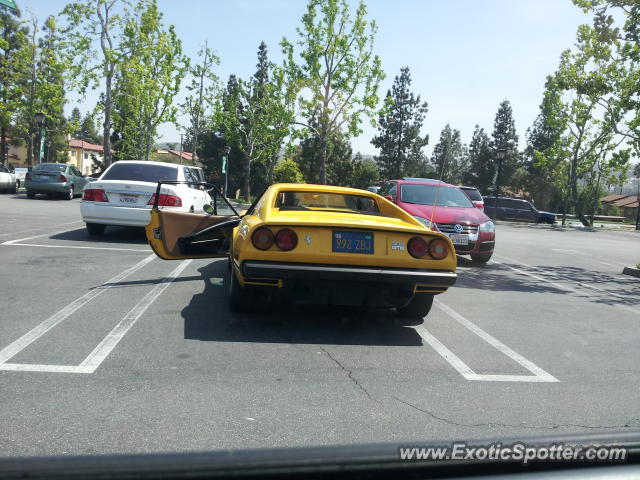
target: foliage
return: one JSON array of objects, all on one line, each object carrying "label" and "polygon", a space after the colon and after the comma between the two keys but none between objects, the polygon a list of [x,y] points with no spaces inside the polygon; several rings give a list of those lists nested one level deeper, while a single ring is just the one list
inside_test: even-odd
[{"label": "foliage", "polygon": [[374,159],[363,159],[360,153],[357,153],[353,161],[354,165],[350,185],[355,188],[360,188],[365,189],[370,186],[376,185],[378,183],[380,176],[378,165]]},{"label": "foliage", "polygon": [[[492,155],[495,160],[496,166],[496,188],[503,186],[514,186],[514,176],[519,165],[520,157],[518,150],[518,135],[517,135],[511,106],[509,100],[504,100],[500,105],[495,117],[491,143]],[[498,162],[498,151],[504,151],[504,159]]]},{"label": "foliage", "polygon": [[460,184],[465,176],[468,169],[468,158],[466,146],[462,144],[459,130],[451,128],[448,123],[441,132],[439,141],[434,147],[431,160],[438,178],[446,183]]},{"label": "foliage", "polygon": [[[352,171],[351,159],[352,155],[352,151],[350,143],[347,137],[339,132],[336,132],[328,138],[326,152],[327,156],[326,160],[327,164],[327,180],[329,184],[338,185],[347,185]],[[320,183],[320,166],[322,162],[322,158],[320,146],[321,141],[318,136],[310,136],[301,140],[299,147],[294,157],[297,162],[306,182],[311,183]]]},{"label": "foliage", "polygon": [[302,173],[299,168],[297,163],[291,159],[285,159],[280,162],[274,169],[274,182],[279,183],[303,183],[303,178]]},{"label": "foliage", "polygon": [[386,108],[379,114],[378,129],[378,135],[372,139],[371,143],[381,150],[376,160],[384,177],[389,178],[397,178],[414,175],[424,159],[422,148],[428,144],[428,136],[422,137],[420,133],[425,116],[428,110],[428,102],[421,102],[420,96],[409,91],[411,80],[409,68],[403,67],[399,76],[396,76],[391,90],[387,92],[385,102]]},{"label": "foliage", "polygon": [[162,15],[158,10],[156,0],[139,0],[136,6],[136,11],[140,12],[138,17],[129,17],[126,22],[121,42],[124,52],[116,69],[116,85],[114,99],[114,128],[119,132],[121,139],[118,147],[123,157],[148,160],[156,135],[158,125],[164,122],[175,122],[177,109],[173,104],[173,98],[178,92],[187,67],[187,61],[182,52],[181,42],[178,38],[172,25],[166,28],[162,22]]},{"label": "foliage", "polygon": [[474,130],[468,149],[468,155],[469,167],[463,179],[462,183],[474,186],[484,194],[492,193],[493,181],[496,172],[491,149],[490,138],[483,128],[476,124]]},{"label": "foliage", "polygon": [[[100,103],[104,113],[103,132],[103,146],[105,163],[108,167],[112,163],[111,144],[113,104],[113,81],[118,67],[123,58],[123,48],[119,41],[124,27],[129,19],[128,9],[129,3],[125,0],[80,0],[66,5],[61,14],[66,19],[67,25],[63,32],[67,40],[65,54],[69,60],[69,68],[67,78],[83,95],[89,87],[95,89],[104,80],[104,92]],[[98,42],[99,49],[94,48],[94,42]],[[118,11],[117,5],[122,5]]]},{"label": "foliage", "polygon": [[360,125],[364,116],[374,117],[378,101],[377,87],[384,76],[379,57],[373,54],[373,46],[377,27],[375,23],[366,21],[366,5],[361,1],[352,20],[347,0],[309,0],[306,13],[302,16],[302,28],[297,28],[301,62],[297,63],[294,57],[294,45],[284,38],[281,43],[285,57],[285,66],[289,79],[289,84],[298,88],[297,98],[301,116],[307,120],[299,123],[305,128],[301,133],[306,136],[315,135],[319,141],[320,157],[318,177],[320,183],[327,183],[328,142],[330,137],[344,128],[347,137],[361,133]]}]

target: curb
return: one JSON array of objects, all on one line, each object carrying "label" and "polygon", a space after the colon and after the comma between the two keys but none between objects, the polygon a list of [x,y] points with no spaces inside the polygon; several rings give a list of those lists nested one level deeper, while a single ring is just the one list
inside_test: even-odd
[{"label": "curb", "polygon": [[628,275],[640,278],[640,269],[637,268],[625,267],[622,273]]}]

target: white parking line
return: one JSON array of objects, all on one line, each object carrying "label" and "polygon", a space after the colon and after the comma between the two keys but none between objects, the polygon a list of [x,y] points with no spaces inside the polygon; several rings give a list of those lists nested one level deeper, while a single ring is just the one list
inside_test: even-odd
[{"label": "white parking line", "polygon": [[474,381],[497,381],[520,382],[559,382],[559,380],[519,354],[440,301],[436,299],[433,304],[449,316],[504,354],[525,368],[533,373],[533,375],[510,375],[478,374],[443,344],[430,332],[423,326],[416,327],[416,332],[430,345],[467,380]]},{"label": "white parking line", "polygon": [[79,367],[90,369],[90,373],[96,370],[124,336],[148,308],[163,292],[182,272],[193,260],[184,260],[178,266],[135,305],[89,355],[83,361]]},{"label": "white parking line", "polygon": [[[9,232],[0,234],[0,237],[4,237],[23,233],[37,231],[43,229],[34,228],[11,232]],[[84,223],[80,220],[76,220],[76,221],[59,224],[57,224],[47,227],[50,228],[57,228],[59,227],[66,226],[79,223]]]},{"label": "white parking line", "polygon": [[[546,283],[552,285],[556,288],[584,296],[584,292],[580,292],[578,289],[557,283],[541,276],[533,274],[529,272],[498,261],[493,260],[489,263],[493,263],[504,266],[516,272]],[[626,299],[624,295],[617,294],[595,286],[590,284],[574,280],[569,277],[559,276],[559,278],[568,282],[583,287],[600,292],[606,295],[622,299]],[[519,262],[514,259],[500,255],[500,258],[509,262],[517,264],[524,267],[529,268],[542,273],[537,267],[522,263]],[[617,304],[611,304],[611,305],[628,311],[635,314],[640,314],[640,310],[634,308],[623,304]]]},{"label": "white parking line", "polygon": [[99,250],[126,251],[142,252],[147,253],[152,250],[148,249],[136,249],[113,247],[96,247],[86,246],[64,245],[55,245],[35,244],[13,243],[8,244],[1,244],[7,246],[22,246],[33,247],[56,248],[78,249]]},{"label": "white parking line", "polygon": [[[193,260],[184,260],[157,285],[140,300],[84,360],[78,365],[19,364],[11,363],[0,363],[0,370],[58,373],[93,373],[107,357],[120,341],[149,307]],[[150,257],[155,259],[155,254]]]},{"label": "white parking line", "polygon": [[570,249],[552,249],[553,251],[560,252],[568,253],[573,256],[581,258],[587,258],[591,261],[612,267],[619,268],[619,266],[611,263],[602,261],[595,258],[591,255],[586,254]]},{"label": "white parking line", "polygon": [[110,279],[98,287],[93,289],[60,310],[0,351],[0,370],[3,369],[3,364],[31,344],[68,317],[80,308],[100,295],[117,283],[146,265],[156,257],[154,253],[128,269]]},{"label": "white parking line", "polygon": [[35,235],[18,239],[3,242],[1,245],[9,245],[17,243],[21,243],[25,241],[43,237],[56,235],[59,234],[73,231],[78,229],[73,229],[71,230],[67,229],[65,230],[64,230]]}]

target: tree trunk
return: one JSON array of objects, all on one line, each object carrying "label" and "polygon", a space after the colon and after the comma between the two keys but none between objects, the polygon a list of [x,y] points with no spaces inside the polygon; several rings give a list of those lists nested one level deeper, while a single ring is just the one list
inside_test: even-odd
[{"label": "tree trunk", "polygon": [[106,78],[104,112],[103,137],[103,145],[104,165],[107,169],[112,163],[110,136],[111,132],[111,114],[113,101],[112,96],[112,81],[113,73],[107,73]]},{"label": "tree trunk", "polygon": [[319,182],[320,184],[325,185],[326,183],[326,174],[327,152],[327,134],[323,131],[320,137],[320,150],[321,154]]},{"label": "tree trunk", "polygon": [[27,160],[28,166],[32,166],[33,164],[33,137],[30,135],[26,142],[27,144]]},{"label": "tree trunk", "polygon": [[250,203],[250,175],[251,159],[251,155],[245,155],[245,163],[244,168],[245,172],[244,185],[244,192],[246,201]]},{"label": "tree trunk", "polygon": [[0,163],[7,165],[8,163],[8,153],[6,133],[6,129],[3,125],[0,129]]}]

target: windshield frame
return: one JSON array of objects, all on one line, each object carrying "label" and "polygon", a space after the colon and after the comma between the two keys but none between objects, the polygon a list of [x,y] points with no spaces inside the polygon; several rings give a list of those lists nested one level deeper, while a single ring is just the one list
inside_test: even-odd
[{"label": "windshield frame", "polygon": [[[404,203],[434,207],[461,208],[475,208],[472,202],[466,194],[458,187],[450,185],[444,185],[416,183],[404,183],[399,185],[400,189],[399,196],[399,200]],[[455,189],[461,196],[460,198],[464,200],[467,204],[465,205],[449,205],[439,204],[435,202],[433,203],[418,203],[409,201],[404,198],[405,192],[405,187],[418,187],[438,189]]]}]

